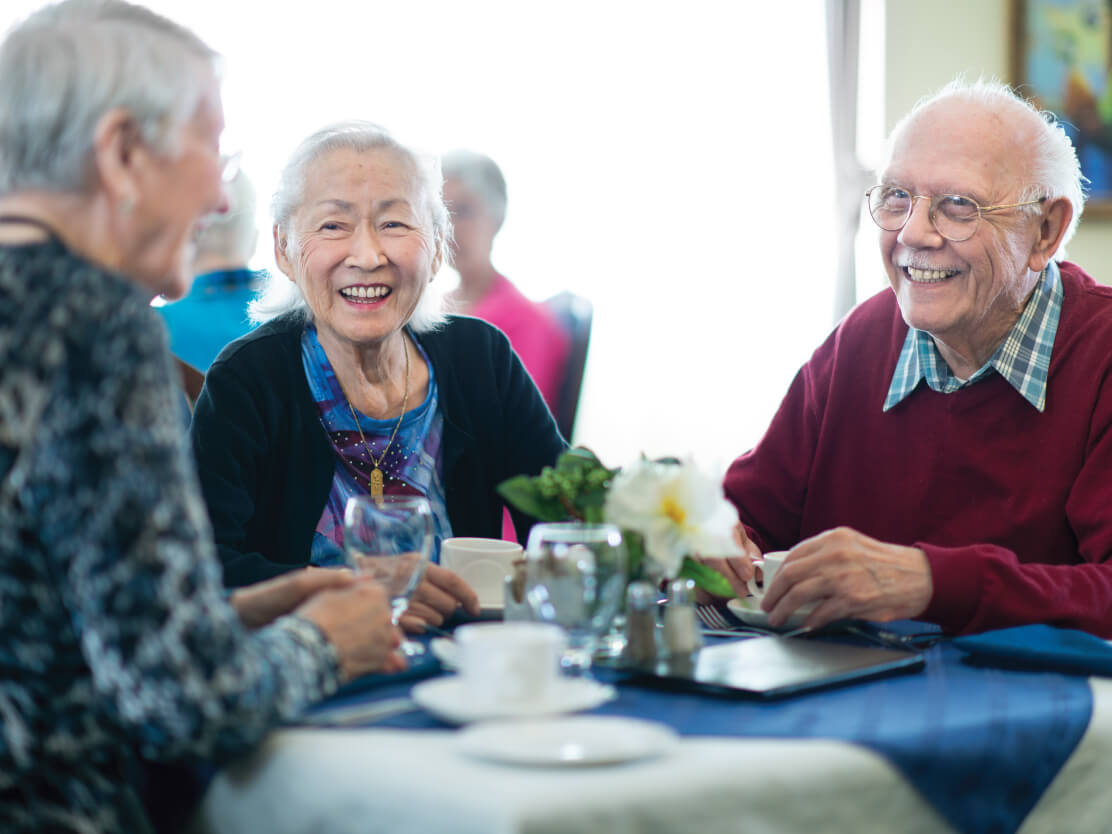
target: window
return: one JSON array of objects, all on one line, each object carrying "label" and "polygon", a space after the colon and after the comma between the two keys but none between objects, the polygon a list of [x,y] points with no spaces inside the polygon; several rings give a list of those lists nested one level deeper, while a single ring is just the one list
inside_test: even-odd
[{"label": "window", "polygon": [[[498,160],[511,191],[507,220],[495,248],[495,264],[529,296],[539,300],[567,288],[590,298],[596,307],[593,334],[576,438],[616,465],[640,454],[689,454],[721,466],[758,441],[796,370],[832,327],[833,232],[824,7],[818,0],[758,6],[699,0],[683,3],[577,0],[548,4],[485,0],[375,4],[352,0],[289,7],[221,0],[150,0],[148,5],[193,29],[227,57],[224,92],[228,140],[245,151],[243,166],[260,190],[261,229],[270,229],[265,209],[280,166],[296,142],[329,120],[357,117],[383,123],[405,140],[433,152],[468,146]],[[272,266],[268,230],[260,242],[258,266]],[[15,15],[39,5],[15,2]]]}]

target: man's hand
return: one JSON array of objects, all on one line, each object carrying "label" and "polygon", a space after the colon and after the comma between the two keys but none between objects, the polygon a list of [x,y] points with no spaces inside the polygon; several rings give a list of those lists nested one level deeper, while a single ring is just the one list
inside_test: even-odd
[{"label": "man's hand", "polygon": [[281,616],[291,613],[312,596],[320,591],[341,589],[351,586],[355,581],[354,575],[347,569],[331,569],[308,568],[288,573],[278,577],[241,588],[233,592],[230,601],[245,625],[252,629],[261,628]]},{"label": "man's hand", "polygon": [[762,600],[761,606],[769,615],[769,624],[774,627],[784,626],[791,614],[804,605],[813,603],[816,607],[807,617],[805,625],[815,628],[846,617],[885,621],[916,617],[924,612],[934,591],[928,560],[922,550],[878,541],[849,528],[842,527],[827,531],[804,541],[792,549]]},{"label": "man's hand", "polygon": [[462,605],[467,614],[478,617],[481,611],[477,595],[471,587],[455,573],[436,564],[429,564],[419,585],[410,601],[408,609],[401,619],[401,624],[407,632],[424,633],[426,625],[439,626]]},{"label": "man's hand", "polygon": [[739,522],[734,530],[734,538],[743,555],[725,558],[697,557],[699,561],[716,570],[728,580],[736,595],[742,597],[749,595],[747,580],[753,578],[754,572],[752,561],[761,557],[761,551],[757,546],[748,536],[743,525]]}]

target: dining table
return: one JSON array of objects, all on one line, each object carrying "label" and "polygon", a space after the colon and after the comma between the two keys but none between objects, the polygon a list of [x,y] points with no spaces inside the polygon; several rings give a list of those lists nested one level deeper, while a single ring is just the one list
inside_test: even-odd
[{"label": "dining table", "polygon": [[[1112,678],[1024,663],[994,662],[962,650],[960,643],[940,636],[915,646],[926,662],[918,670],[775,699],[746,697],[671,685],[620,667],[596,667],[599,683],[613,687],[610,699],[582,713],[589,717],[651,721],[679,739],[655,752],[607,761],[523,761],[480,755],[467,742],[476,732],[409,703],[413,688],[450,674],[431,653],[397,676],[373,676],[353,682],[298,721],[273,731],[254,752],[221,768],[212,779],[191,829],[195,834],[427,832],[490,834],[720,832],[949,832],[1095,832],[1112,830]],[[319,727],[320,718],[365,709],[367,720]],[[919,635],[922,624],[901,623],[894,632]],[[706,640],[760,639],[741,631]],[[504,722],[485,726],[510,735],[518,725]],[[837,633],[798,639],[860,640]]]}]

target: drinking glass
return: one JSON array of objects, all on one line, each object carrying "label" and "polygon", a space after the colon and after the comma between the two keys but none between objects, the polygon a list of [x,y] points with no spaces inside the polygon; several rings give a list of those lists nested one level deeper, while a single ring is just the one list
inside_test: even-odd
[{"label": "drinking glass", "polygon": [[[377,499],[368,495],[352,496],[345,506],[344,528],[347,562],[357,573],[372,576],[384,587],[391,601],[393,623],[397,625],[421,579],[430,558],[434,539],[432,513],[428,500],[420,496],[387,495]],[[421,644],[405,639],[400,650],[408,656],[423,654],[424,648]]]},{"label": "drinking glass", "polygon": [[534,619],[560,625],[568,634],[568,644],[560,664],[569,675],[589,678],[592,659],[600,638],[607,630],[621,603],[627,576],[626,553],[619,527],[609,524],[552,523],[535,525],[529,536],[525,569],[525,599]]}]

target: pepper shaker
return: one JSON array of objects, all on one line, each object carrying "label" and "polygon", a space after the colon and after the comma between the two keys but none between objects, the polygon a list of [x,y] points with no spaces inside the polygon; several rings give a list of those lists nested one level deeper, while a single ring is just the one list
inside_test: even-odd
[{"label": "pepper shaker", "polygon": [[626,616],[627,642],[624,654],[626,660],[631,664],[637,666],[653,665],[656,657],[657,592],[652,584],[642,581],[630,583],[627,589],[626,598],[627,612]]}]

